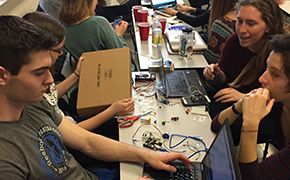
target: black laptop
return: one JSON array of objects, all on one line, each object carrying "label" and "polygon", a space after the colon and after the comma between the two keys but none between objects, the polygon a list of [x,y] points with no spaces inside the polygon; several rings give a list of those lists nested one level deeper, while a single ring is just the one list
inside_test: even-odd
[{"label": "black laptop", "polygon": [[159,57],[161,57],[161,64],[164,65],[160,67],[159,72],[159,76],[161,83],[161,88],[159,89],[166,98],[175,98],[190,97],[196,106],[197,105],[207,105],[210,100],[207,95],[207,93],[203,85],[198,73],[196,69],[176,70],[172,71],[166,70],[165,63],[161,50],[160,46],[156,47],[158,48]]},{"label": "black laptop", "polygon": [[240,180],[241,178],[236,155],[234,149],[232,137],[229,125],[227,121],[226,121],[214,140],[202,161],[203,162],[192,162],[192,169],[188,171],[181,162],[172,162],[172,164],[176,166],[178,170],[174,173],[172,173],[165,171],[156,170],[152,168],[146,164],[144,166],[143,175],[148,176],[156,180],[188,180],[186,179],[193,180]]}]

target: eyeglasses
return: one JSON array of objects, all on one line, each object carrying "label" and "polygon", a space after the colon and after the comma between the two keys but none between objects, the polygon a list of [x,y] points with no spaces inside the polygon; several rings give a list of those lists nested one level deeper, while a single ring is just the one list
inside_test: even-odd
[{"label": "eyeglasses", "polygon": [[59,54],[59,56],[63,54],[64,50],[63,46],[62,48],[56,49],[50,49],[50,50]]}]

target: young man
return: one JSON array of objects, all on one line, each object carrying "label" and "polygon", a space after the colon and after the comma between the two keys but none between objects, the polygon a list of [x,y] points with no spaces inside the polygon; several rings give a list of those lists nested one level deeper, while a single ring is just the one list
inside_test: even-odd
[{"label": "young man", "polygon": [[161,153],[135,147],[121,143],[87,131],[68,120],[60,117],[48,103],[42,98],[48,87],[53,81],[49,68],[53,65],[49,52],[56,42],[51,35],[22,19],[14,16],[0,16],[0,100],[0,166],[0,179],[70,179],[97,179],[97,177],[82,168],[66,150],[64,144],[81,151],[94,158],[107,161],[118,161],[145,162],[149,163],[152,167],[169,171],[175,171],[176,168],[166,163],[175,159],[179,159],[189,165],[189,160],[181,154],[175,153]]}]

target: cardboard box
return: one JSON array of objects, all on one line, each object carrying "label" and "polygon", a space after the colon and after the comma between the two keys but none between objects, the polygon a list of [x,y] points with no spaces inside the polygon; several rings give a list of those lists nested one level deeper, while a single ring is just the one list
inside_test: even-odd
[{"label": "cardboard box", "polygon": [[78,95],[77,102],[77,109],[80,115],[92,115],[98,113],[102,111],[108,107],[114,102],[122,99],[131,97],[132,88],[131,85],[131,68],[130,53],[129,48],[117,48],[115,49],[105,50],[83,53],[85,59],[81,67],[80,74]]}]

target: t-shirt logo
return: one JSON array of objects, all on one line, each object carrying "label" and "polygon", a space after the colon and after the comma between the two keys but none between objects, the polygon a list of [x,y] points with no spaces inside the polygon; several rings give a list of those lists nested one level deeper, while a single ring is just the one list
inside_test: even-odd
[{"label": "t-shirt logo", "polygon": [[67,171],[68,168],[66,162],[65,158],[66,156],[66,152],[64,147],[60,139],[60,134],[56,128],[49,126],[42,126],[38,132],[38,140],[40,152],[46,165],[54,172],[58,174],[62,174]]}]

